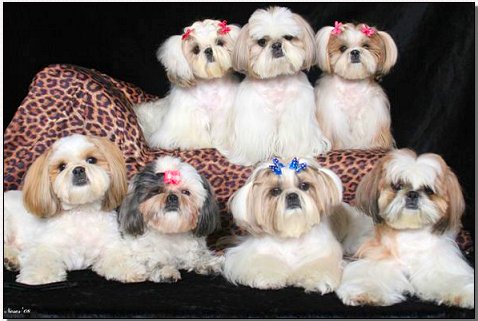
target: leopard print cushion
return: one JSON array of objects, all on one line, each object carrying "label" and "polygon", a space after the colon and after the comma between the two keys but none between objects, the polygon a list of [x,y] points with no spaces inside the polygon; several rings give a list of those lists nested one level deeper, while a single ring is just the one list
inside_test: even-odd
[{"label": "leopard print cushion", "polygon": [[[253,169],[232,164],[214,149],[204,149],[188,151],[170,150],[150,150],[139,128],[136,117],[131,108],[133,104],[149,101],[158,98],[144,92],[134,85],[114,79],[97,71],[70,65],[51,65],[40,71],[35,77],[29,88],[28,94],[21,104],[4,134],[4,190],[20,189],[26,171],[32,162],[59,138],[75,133],[106,136],[122,150],[128,169],[129,179],[147,163],[160,156],[169,155],[178,157],[192,165],[210,181],[220,205],[222,224],[222,231],[210,236],[209,241],[213,248],[218,238],[222,236],[241,233],[233,223],[232,217],[226,207],[227,200],[237,189],[243,185]],[[356,188],[360,180],[386,152],[385,150],[346,150],[332,152],[317,158],[321,165],[331,169],[340,177],[344,186],[344,201],[349,202],[353,201]]]}]

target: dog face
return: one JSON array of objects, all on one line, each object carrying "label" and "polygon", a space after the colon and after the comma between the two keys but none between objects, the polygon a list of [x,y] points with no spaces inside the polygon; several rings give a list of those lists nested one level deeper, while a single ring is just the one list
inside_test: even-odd
[{"label": "dog face", "polygon": [[122,154],[114,144],[105,138],[74,134],[63,138],[54,143],[51,147],[34,162],[27,172],[23,189],[25,207],[32,213],[41,217],[47,217],[57,214],[61,211],[96,202],[102,202],[102,210],[112,210],[119,205],[127,191],[127,182],[125,165]]},{"label": "dog face", "polygon": [[395,63],[397,59],[397,48],[393,40],[388,33],[369,27],[364,23],[356,25],[349,23],[343,25],[336,22],[336,27],[327,26],[322,28],[317,34],[316,39],[318,48],[319,66],[323,71],[336,74],[343,78],[353,80],[362,79],[384,75],[388,73]]},{"label": "dog face", "polygon": [[263,79],[276,77],[280,75],[292,75],[303,69],[308,69],[316,63],[316,58],[314,44],[314,34],[309,24],[300,16],[291,12],[288,8],[278,7],[272,7],[267,9],[259,9],[254,12],[246,25],[242,28],[234,49],[233,60],[233,66],[236,71],[242,72],[251,77]]},{"label": "dog face", "polygon": [[384,223],[396,229],[416,229],[431,227],[434,232],[441,233],[448,230],[457,230],[460,226],[460,221],[465,206],[462,192],[458,181],[455,175],[440,156],[435,154],[424,154],[417,156],[413,151],[406,149],[392,151],[378,162],[375,168],[367,174],[358,186],[356,198],[359,206],[373,217],[376,223]]},{"label": "dog face", "polygon": [[134,235],[140,235],[144,233],[145,227],[153,229],[163,233],[182,233],[192,231],[198,236],[203,236],[211,233],[219,226],[219,211],[209,183],[189,164],[181,162],[179,159],[167,156],[159,158],[148,165],[132,179],[127,196],[121,207],[119,217],[121,227],[124,232]]},{"label": "dog face", "polygon": [[180,86],[187,87],[193,85],[197,79],[207,79],[220,78],[230,71],[232,66],[231,57],[234,44],[241,28],[216,20],[207,19],[202,21],[197,21],[190,26],[185,28],[183,35],[176,35],[169,38],[158,50],[157,57],[166,69],[169,80],[173,83]]},{"label": "dog face", "polygon": [[309,231],[314,225],[319,224],[322,215],[326,215],[329,209],[339,203],[342,197],[342,185],[338,177],[332,171],[320,167],[313,159],[299,161],[307,165],[306,168],[298,172],[288,167],[282,168],[280,176],[270,169],[270,162],[261,164],[255,169],[245,185],[234,194],[230,202],[230,208],[237,224],[247,229],[250,233],[257,234],[265,233],[285,237],[299,237]]}]

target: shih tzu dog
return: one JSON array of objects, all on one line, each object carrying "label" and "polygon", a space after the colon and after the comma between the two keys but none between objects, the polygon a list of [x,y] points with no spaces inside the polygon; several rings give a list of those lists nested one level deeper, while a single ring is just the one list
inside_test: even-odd
[{"label": "shih tzu dog", "polygon": [[274,289],[290,286],[302,287],[308,292],[319,292],[323,294],[333,291],[339,284],[342,272],[342,251],[341,246],[334,236],[328,216],[331,212],[333,207],[340,204],[342,196],[342,185],[340,179],[330,170],[320,167],[314,159],[299,160],[295,158],[286,166],[275,158],[272,165],[268,162],[260,164],[254,171],[244,186],[233,195],[230,202],[230,209],[237,225],[247,230],[251,234],[236,246],[226,250],[225,254],[224,277],[234,284],[240,284],[261,289]]},{"label": "shih tzu dog", "polygon": [[461,226],[460,220],[465,208],[463,195],[457,178],[441,157],[435,154],[423,154],[418,156],[411,150],[403,149],[391,152],[379,161],[374,169],[359,184],[356,197],[357,205],[374,219],[375,225],[375,234],[362,244],[356,255],[358,259],[346,266],[341,285],[336,292],[344,303],[350,305],[391,305],[405,300],[405,294],[415,295],[423,300],[474,309],[474,269],[468,265],[455,242],[455,237]]},{"label": "shih tzu dog", "polygon": [[151,148],[181,149],[212,148],[222,146],[225,138],[225,119],[228,111],[231,107],[239,83],[232,73],[232,50],[240,28],[229,24],[225,21],[207,19],[202,21],[198,21],[185,28],[182,35],[171,36],[157,51],[157,57],[166,69],[168,77],[172,84],[170,92],[167,97],[151,102],[141,104],[133,107],[138,117],[138,121],[148,144]]},{"label": "shih tzu dog", "polygon": [[74,134],[56,141],[48,150],[35,160],[27,172],[24,183],[23,191],[11,191],[4,193],[4,264],[7,269],[21,271],[17,276],[17,282],[34,285],[65,281],[67,271],[83,269],[90,267],[99,274],[111,279],[127,282],[143,281],[146,277],[146,272],[143,266],[129,260],[132,255],[125,247],[118,228],[117,215],[113,210],[120,204],[127,191],[126,167],[121,152],[112,142],[104,138]]},{"label": "shih tzu dog", "polygon": [[243,165],[250,165],[269,159],[273,156],[291,158],[296,154],[311,157],[330,150],[329,142],[323,135],[317,121],[313,89],[306,76],[301,70],[308,69],[316,63],[316,54],[313,31],[308,23],[300,16],[283,7],[270,7],[272,8],[255,10],[248,22],[241,30],[233,51],[233,66],[235,70],[245,74],[246,78],[240,84],[228,121],[230,130],[228,150],[222,151],[231,162]]},{"label": "shih tzu dog", "polygon": [[326,137],[331,141],[332,149],[348,149],[393,148],[394,142],[391,132],[391,122],[389,101],[385,93],[377,81],[391,70],[397,59],[397,47],[389,34],[362,23],[356,25],[349,23],[343,24],[336,21],[334,27],[330,26],[323,27],[317,34],[316,38],[318,49],[318,64],[324,74],[317,82],[315,89],[318,118],[319,123]]},{"label": "shih tzu dog", "polygon": [[222,268],[223,258],[214,256],[207,247],[205,237],[218,228],[220,223],[219,210],[208,181],[197,172],[193,167],[177,158],[166,156],[161,157],[149,164],[139,173],[135,175],[130,184],[128,194],[120,208],[119,217],[120,226],[126,240],[134,252],[135,259],[146,267],[149,280],[156,282],[175,282],[181,278],[179,270],[183,269],[202,274],[219,273]]}]

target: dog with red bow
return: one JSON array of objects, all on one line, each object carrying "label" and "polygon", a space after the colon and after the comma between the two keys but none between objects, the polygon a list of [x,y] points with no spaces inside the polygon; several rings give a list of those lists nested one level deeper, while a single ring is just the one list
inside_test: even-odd
[{"label": "dog with red bow", "polygon": [[181,278],[179,270],[183,269],[201,274],[219,273],[222,268],[223,257],[214,256],[209,250],[206,244],[206,236],[218,228],[220,223],[218,206],[212,192],[211,187],[206,179],[199,174],[192,166],[176,158],[167,156],[159,158],[146,166],[142,171],[135,175],[130,184],[128,193],[120,208],[119,215],[120,228],[135,257],[141,264],[145,265],[150,282],[175,282]]}]

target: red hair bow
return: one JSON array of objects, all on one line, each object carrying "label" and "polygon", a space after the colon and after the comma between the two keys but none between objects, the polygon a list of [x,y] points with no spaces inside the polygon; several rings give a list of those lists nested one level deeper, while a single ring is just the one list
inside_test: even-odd
[{"label": "red hair bow", "polygon": [[164,172],[164,184],[178,185],[180,182],[180,172],[177,170],[168,170]]},{"label": "red hair bow", "polygon": [[368,37],[371,37],[374,33],[375,35],[375,30],[371,27],[367,26],[369,25],[364,24],[361,28],[361,32],[364,34]]},{"label": "red hair bow", "polygon": [[230,32],[231,30],[231,28],[227,26],[227,22],[228,21],[224,20],[218,24],[219,28],[220,26],[219,33],[219,34],[224,35]]},{"label": "red hair bow", "polygon": [[189,38],[190,34],[192,33],[194,29],[190,28],[188,28],[184,33],[181,38],[181,40],[185,40],[185,39]]}]

